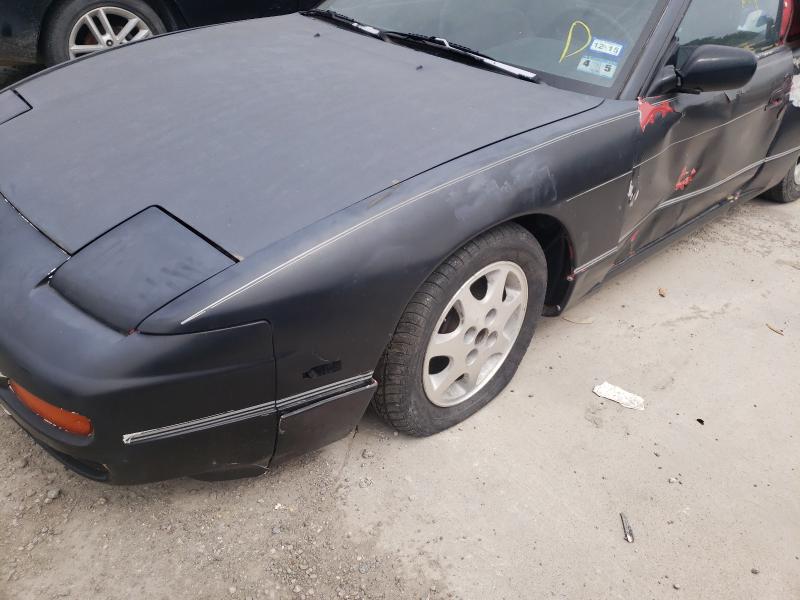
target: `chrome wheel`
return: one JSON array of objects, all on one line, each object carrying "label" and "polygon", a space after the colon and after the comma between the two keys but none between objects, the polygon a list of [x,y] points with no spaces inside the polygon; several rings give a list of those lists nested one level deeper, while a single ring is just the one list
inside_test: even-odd
[{"label": "chrome wheel", "polygon": [[424,387],[427,397],[434,405],[445,408],[455,406],[468,400],[484,387],[498,371],[511,351],[519,335],[524,320],[528,302],[528,286],[525,274],[521,267],[511,262],[497,262],[484,268],[467,281],[451,300],[441,316],[427,349],[423,371]]},{"label": "chrome wheel", "polygon": [[78,19],[70,34],[69,43],[69,55],[72,59],[101,50],[137,41],[151,37],[153,33],[148,25],[142,18],[131,12],[121,8],[108,6],[96,8],[88,12]]}]

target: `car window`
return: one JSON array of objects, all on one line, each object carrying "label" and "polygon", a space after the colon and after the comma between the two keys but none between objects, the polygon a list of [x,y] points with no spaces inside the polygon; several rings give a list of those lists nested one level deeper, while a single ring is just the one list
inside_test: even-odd
[{"label": "car window", "polygon": [[679,60],[688,56],[688,50],[704,44],[715,44],[749,49],[758,53],[772,49],[779,44],[782,0],[693,0],[677,34],[678,40],[683,50]]},{"label": "car window", "polygon": [[631,63],[654,18],[661,14],[662,0],[528,0],[326,0],[319,8],[333,10],[364,23],[381,29],[440,37],[479,51],[499,61],[534,71],[546,82],[557,84],[565,79],[610,89],[622,77],[626,66]]}]

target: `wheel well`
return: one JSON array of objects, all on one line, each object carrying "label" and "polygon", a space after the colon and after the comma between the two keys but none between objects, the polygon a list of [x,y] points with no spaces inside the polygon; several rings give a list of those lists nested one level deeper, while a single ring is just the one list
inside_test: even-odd
[{"label": "wheel well", "polygon": [[[158,15],[162,20],[169,31],[172,31],[186,26],[185,20],[174,0],[144,0]],[[37,48],[40,58],[43,53],[43,43],[50,25],[51,18],[56,9],[66,3],[69,0],[54,0],[47,8],[42,19]]]},{"label": "wheel well", "polygon": [[545,303],[545,314],[551,315],[560,313],[568,297],[571,286],[571,277],[574,267],[574,256],[573,245],[567,230],[559,220],[551,216],[542,214],[525,215],[513,221],[528,230],[537,240],[541,246],[547,260],[548,276],[548,282]]}]

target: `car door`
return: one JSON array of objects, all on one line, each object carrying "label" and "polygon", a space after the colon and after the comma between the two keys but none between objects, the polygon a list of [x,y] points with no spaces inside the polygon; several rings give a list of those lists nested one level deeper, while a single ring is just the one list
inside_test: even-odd
[{"label": "car door", "polygon": [[751,82],[744,89],[696,94],[678,93],[639,101],[641,130],[639,157],[633,169],[633,180],[622,238],[630,243],[629,252],[634,253],[729,199],[736,198],[738,193],[758,172],[774,139],[783,116],[793,70],[792,53],[781,44],[783,0],[693,0],[678,29],[666,62],[680,68],[694,49],[700,45],[713,44],[743,47],[753,50],[758,55],[758,68]]},{"label": "car door", "polygon": [[271,16],[290,13],[302,9],[301,4],[306,4],[308,0],[180,0],[179,5],[182,13],[190,26],[199,26],[217,23]]}]

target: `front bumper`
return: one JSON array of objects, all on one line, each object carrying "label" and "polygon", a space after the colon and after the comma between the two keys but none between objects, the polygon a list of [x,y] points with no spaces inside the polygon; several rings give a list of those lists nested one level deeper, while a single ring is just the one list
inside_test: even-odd
[{"label": "front bumper", "polygon": [[263,472],[270,462],[281,462],[326,445],[344,437],[360,420],[375,391],[377,384],[370,373],[326,386],[284,402],[286,412],[278,413],[270,403],[146,431],[122,435],[116,443],[97,443],[95,439],[79,437],[55,428],[28,410],[8,386],[0,386],[0,405],[53,457],[78,474],[93,480],[117,484],[136,484],[163,480],[186,475],[201,476],[212,479]]},{"label": "front bumper", "polygon": [[0,373],[48,403],[90,418],[94,429],[90,437],[81,437],[59,429],[32,412],[0,378],[0,402],[29,434],[59,460],[85,477],[116,484],[142,483],[182,476],[247,470],[250,465],[266,466],[274,456],[283,459],[324,445],[344,436],[359,421],[376,387],[370,373],[344,379],[280,401],[276,401],[276,369],[270,324],[261,322],[208,332],[179,335],[152,335],[114,330],[75,306],[50,285],[50,276],[69,257],[0,198],[0,289]]}]

